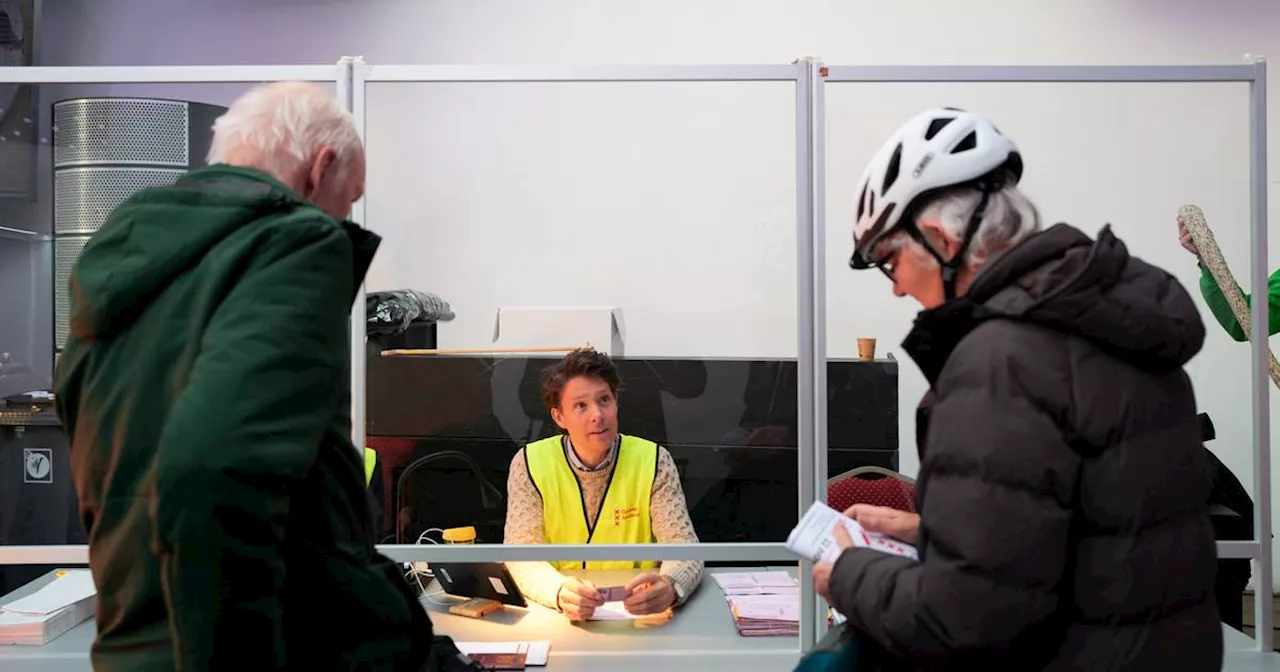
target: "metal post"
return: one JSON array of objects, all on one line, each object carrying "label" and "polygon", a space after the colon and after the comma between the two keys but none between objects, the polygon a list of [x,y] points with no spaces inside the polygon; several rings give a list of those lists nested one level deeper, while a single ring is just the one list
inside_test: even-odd
[{"label": "metal post", "polygon": [[1267,206],[1266,63],[1259,58],[1253,61],[1254,77],[1250,89],[1250,146],[1252,259],[1251,268],[1251,307],[1252,381],[1255,499],[1255,539],[1260,543],[1257,557],[1255,601],[1255,640],[1260,651],[1273,651],[1273,600],[1271,510],[1270,425],[1269,419],[1268,279]]},{"label": "metal post", "polygon": [[[814,500],[827,502],[828,458],[827,362],[826,293],[827,278],[825,268],[826,245],[825,142],[825,78],[828,68],[818,60],[808,63],[810,83],[810,135],[811,139],[810,198],[813,215],[812,239],[813,269],[811,280],[813,289],[814,395],[813,401],[814,443]],[[828,606],[824,600],[815,600],[815,643],[825,635],[828,629]]]},{"label": "metal post", "polygon": [[[814,310],[815,214],[812,173],[814,140],[812,129],[812,89],[816,84],[811,77],[810,59],[803,58],[793,63],[797,70],[796,93],[797,210],[796,231],[798,348],[797,372],[798,384],[798,504],[797,521],[814,501],[816,438],[814,418],[815,384],[815,344],[816,330]],[[799,565],[801,611],[800,632],[800,650],[807,653],[818,642],[814,619],[819,603],[812,580],[812,562],[802,559]]]},{"label": "metal post", "polygon": [[[363,280],[357,288],[351,309],[350,332],[350,369],[349,380],[351,387],[351,439],[358,455],[363,455],[366,441],[365,431],[366,415],[366,289]],[[338,98],[341,104],[352,113],[354,125],[363,145],[365,139],[365,85],[363,79],[365,66],[361,58],[344,57],[339,65]],[[366,198],[362,198],[352,206],[351,220],[364,226]]]}]

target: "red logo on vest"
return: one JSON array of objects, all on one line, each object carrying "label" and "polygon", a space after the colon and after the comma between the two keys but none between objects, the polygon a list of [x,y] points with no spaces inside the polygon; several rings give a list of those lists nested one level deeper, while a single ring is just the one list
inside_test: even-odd
[{"label": "red logo on vest", "polygon": [[639,517],[640,513],[639,508],[634,506],[625,508],[615,508],[613,511],[614,527],[620,527],[625,522]]}]

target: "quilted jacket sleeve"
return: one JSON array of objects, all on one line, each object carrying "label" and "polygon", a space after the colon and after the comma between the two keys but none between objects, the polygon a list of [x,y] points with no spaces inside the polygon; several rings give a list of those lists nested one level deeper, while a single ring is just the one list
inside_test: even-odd
[{"label": "quilted jacket sleeve", "polygon": [[1077,458],[1064,443],[1052,417],[1021,394],[998,364],[981,357],[952,368],[950,362],[931,405],[919,486],[923,489],[921,558],[918,562],[865,549],[846,550],[832,571],[831,588],[833,604],[857,628],[899,655],[914,660],[943,660],[968,650],[998,648],[1035,632],[1057,608],[1056,591],[1066,563],[1071,499],[1077,476]]}]

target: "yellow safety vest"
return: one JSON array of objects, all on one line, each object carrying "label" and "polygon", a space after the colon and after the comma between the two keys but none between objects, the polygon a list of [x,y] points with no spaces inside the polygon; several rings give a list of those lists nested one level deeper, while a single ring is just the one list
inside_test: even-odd
[{"label": "yellow safety vest", "polygon": [[[545,539],[548,544],[646,544],[655,542],[650,515],[651,494],[656,474],[658,450],[656,443],[622,434],[612,475],[594,528],[589,527],[583,494],[565,454],[560,435],[526,445],[525,455],[530,477],[542,497]],[[562,561],[551,563],[559,569],[652,569],[658,567],[658,562],[585,562]]]},{"label": "yellow safety vest", "polygon": [[366,487],[369,487],[373,476],[377,458],[377,453],[373,449],[365,448],[364,451],[364,465],[366,480]]}]

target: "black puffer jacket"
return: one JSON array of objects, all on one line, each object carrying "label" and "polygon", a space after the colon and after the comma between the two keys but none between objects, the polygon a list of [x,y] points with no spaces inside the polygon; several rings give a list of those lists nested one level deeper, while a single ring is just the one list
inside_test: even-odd
[{"label": "black puffer jacket", "polygon": [[920,315],[905,345],[932,385],[917,414],[921,466],[916,499],[921,516],[920,563],[866,549],[849,550],[837,562],[830,581],[833,604],[857,628],[900,656],[922,664],[957,669],[1022,670],[1220,670],[1222,662],[1222,632],[1213,595],[1216,554],[1207,505],[1210,484],[1191,385],[1181,367],[1199,350],[1206,332],[1189,294],[1167,273],[1133,257],[1107,227],[1096,241],[1061,223],[1023,242],[982,269],[966,296]]}]

